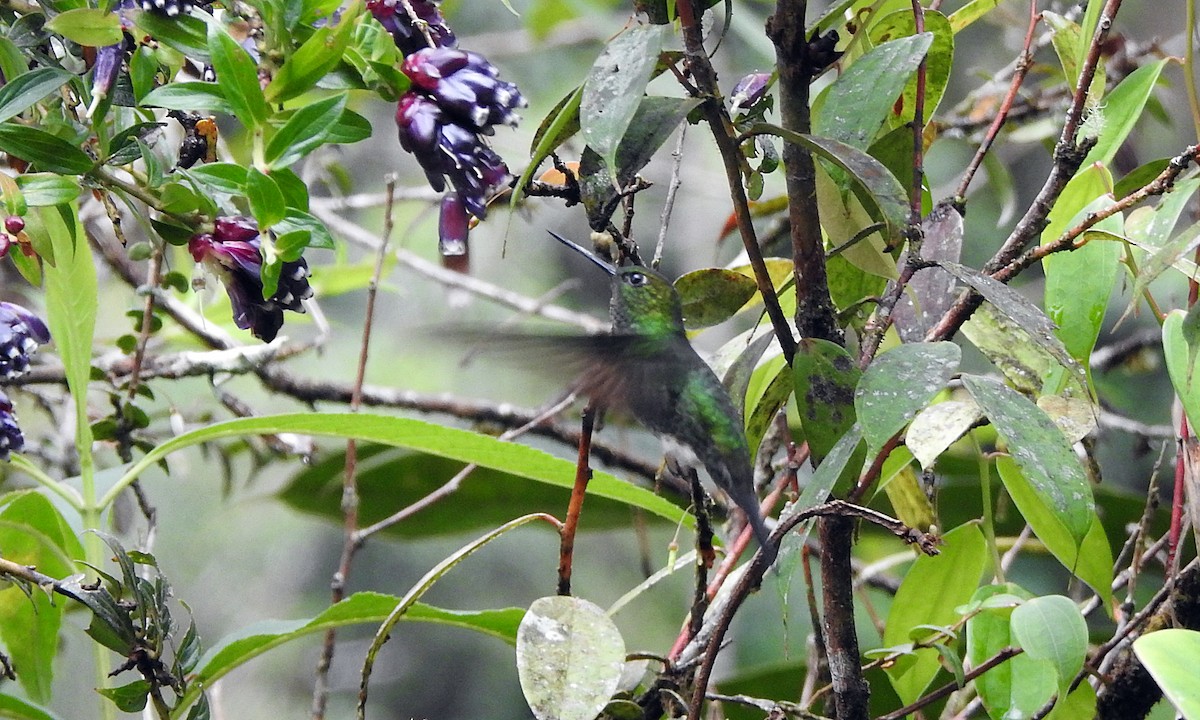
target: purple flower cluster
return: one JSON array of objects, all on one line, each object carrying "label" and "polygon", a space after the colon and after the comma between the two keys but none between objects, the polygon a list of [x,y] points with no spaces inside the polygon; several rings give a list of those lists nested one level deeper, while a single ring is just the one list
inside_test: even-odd
[{"label": "purple flower cluster", "polygon": [[[14,303],[0,302],[0,376],[10,379],[25,373],[28,369],[31,356],[39,345],[49,342],[50,334],[44,322],[28,309]],[[7,459],[11,451],[20,451],[24,444],[24,439],[16,418],[11,401],[4,392],[0,390],[0,459]]]},{"label": "purple flower cluster", "polygon": [[[367,8],[392,36],[397,47],[406,55],[429,46],[427,39],[420,29],[415,26],[411,17],[401,0],[368,0]],[[437,3],[432,0],[408,0],[408,4],[416,18],[424,24],[435,47],[452,47],[456,45],[456,38],[441,13]]]},{"label": "purple flower cluster", "polygon": [[439,232],[443,254],[464,254],[468,214],[481,219],[485,217],[488,197],[511,178],[505,162],[486,144],[484,136],[493,134],[496,124],[515,125],[519,119],[515,109],[525,106],[525,100],[515,85],[499,79],[499,71],[480,54],[453,48],[426,48],[406,56],[402,70],[412,81],[412,89],[399,100],[396,116],[401,146],[417,158],[431,186],[438,191],[445,190],[447,177],[455,193],[443,200]]},{"label": "purple flower cluster", "polygon": [[263,261],[259,228],[252,218],[239,216],[217,217],[212,233],[201,233],[190,238],[188,247],[195,261],[202,262],[217,274],[231,300],[234,322],[240,329],[249,329],[255,337],[271,343],[284,323],[283,311],[305,312],[301,301],[313,296],[308,281],[308,266],[304,259],[283,263],[276,291],[270,298],[264,298],[261,274]]}]

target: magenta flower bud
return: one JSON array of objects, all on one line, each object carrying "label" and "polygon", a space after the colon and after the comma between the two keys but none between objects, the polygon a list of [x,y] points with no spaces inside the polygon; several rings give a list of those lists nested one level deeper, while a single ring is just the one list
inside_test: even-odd
[{"label": "magenta flower bud", "polygon": [[21,216],[15,215],[10,215],[5,218],[4,225],[6,231],[12,235],[16,235],[23,231],[25,227],[25,222]]},{"label": "magenta flower bud", "polygon": [[758,103],[765,95],[769,87],[771,79],[771,73],[751,73],[740,79],[735,85],[729,98],[733,111],[744,110]]},{"label": "magenta flower bud", "polygon": [[251,217],[218,217],[214,223],[214,232],[194,235],[187,245],[195,261],[203,263],[220,278],[231,301],[234,322],[240,329],[249,329],[254,336],[268,343],[275,338],[284,321],[283,309],[304,313],[302,301],[312,296],[307,263],[303,258],[283,263],[276,291],[270,298],[264,298],[261,276],[262,267],[261,240],[258,226]]}]

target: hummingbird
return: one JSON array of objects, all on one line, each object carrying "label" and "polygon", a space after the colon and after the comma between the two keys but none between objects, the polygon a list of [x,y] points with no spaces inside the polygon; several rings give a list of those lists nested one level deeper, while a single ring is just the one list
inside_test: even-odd
[{"label": "hummingbird", "polygon": [[610,334],[585,338],[586,366],[571,388],[605,408],[626,412],[661,439],[669,461],[689,468],[703,467],[714,481],[746,515],[769,566],[775,555],[754,489],[751,457],[741,418],[720,380],[689,343],[685,333],[681,298],[671,282],[654,270],[638,265],[614,267],[573,242],[551,231],[553,238],[583,255],[611,276]]}]

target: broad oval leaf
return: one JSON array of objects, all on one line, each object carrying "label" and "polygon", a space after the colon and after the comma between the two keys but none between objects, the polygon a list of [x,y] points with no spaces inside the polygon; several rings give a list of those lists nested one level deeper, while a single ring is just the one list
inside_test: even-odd
[{"label": "broad oval leaf", "polygon": [[1175,708],[1186,720],[1200,720],[1200,685],[1196,681],[1195,671],[1200,665],[1200,632],[1192,630],[1171,628],[1145,634],[1133,642],[1133,650]]},{"label": "broad oval leaf", "polygon": [[[944,535],[940,553],[935,556],[919,556],[905,575],[892,603],[883,637],[883,646],[899,645],[908,641],[913,628],[924,625],[949,626],[958,619],[957,607],[968,602],[975,593],[987,564],[987,543],[978,525],[972,523],[957,527]],[[926,648],[917,651],[913,661],[900,664],[888,671],[888,677],[897,694],[904,703],[910,703],[919,698],[941,667],[936,649]]]},{"label": "broad oval leaf", "polygon": [[583,136],[588,145],[605,160],[614,178],[617,170],[617,149],[642,101],[645,88],[653,74],[663,42],[663,28],[651,25],[635,25],[611,40],[596,61],[584,83],[580,106],[580,125]]},{"label": "broad oval leaf", "polygon": [[1091,488],[1077,457],[1063,434],[1049,417],[1031,401],[1008,387],[998,379],[964,374],[963,383],[996,430],[1007,442],[1009,453],[1041,499],[1065,527],[1076,545],[1080,544],[1092,525],[1095,513]]},{"label": "broad oval leaf", "polygon": [[[1054,670],[1049,661],[1033,659],[1023,652],[975,679],[974,685],[991,718],[1029,718],[1054,695],[1056,688]],[[977,666],[1004,648],[1016,645],[1011,626],[1013,608],[1009,606],[1008,598],[1030,599],[1032,595],[1025,589],[1011,583],[981,587],[971,602],[983,610],[967,620],[967,655],[972,665]],[[992,600],[998,600],[1003,603],[997,607]]]},{"label": "broad oval leaf", "polygon": [[[928,123],[941,100],[949,79],[955,47],[954,31],[948,19],[942,13],[926,9],[923,13],[924,30],[933,37],[926,58],[926,74],[924,86],[924,122]],[[886,15],[871,27],[871,38],[876,42],[898,37],[912,36],[916,30],[912,10],[907,8]],[[893,125],[899,125],[913,121],[917,88],[917,77],[910,76],[899,98],[894,95],[890,98],[895,104]]]},{"label": "broad oval leaf", "polygon": [[76,199],[80,192],[80,186],[77,178],[49,173],[31,173],[17,176],[16,181],[27,205],[33,207],[58,205],[70,202]]},{"label": "broad oval leaf", "polygon": [[1056,672],[1060,692],[1063,697],[1077,672],[1081,669],[1088,649],[1088,633],[1086,621],[1076,605],[1068,598],[1061,595],[1045,595],[1030,600],[1015,609],[1010,620],[1013,634],[1027,654],[1033,659],[1049,661]]},{"label": "broad oval leaf", "polygon": [[794,390],[803,430],[815,463],[818,467],[837,442],[856,421],[855,404],[855,390],[862,374],[845,348],[836,343],[814,338],[804,338],[799,341],[792,364]]},{"label": "broad oval leaf", "polygon": [[925,470],[931,469],[938,457],[984,417],[977,404],[967,398],[966,400],[950,400],[930,406],[920,411],[912,421],[906,433],[905,440],[906,446]]},{"label": "broad oval leaf", "polygon": [[951,342],[902,344],[878,356],[863,374],[856,390],[854,402],[858,420],[871,451],[878,450],[932,400],[957,371],[961,357],[961,349]]},{"label": "broad oval leaf", "polygon": [[755,294],[757,286],[754,280],[736,271],[716,268],[706,268],[686,273],[673,283],[681,298],[685,324],[690,329],[698,329],[718,324],[727,320],[740,310]]},{"label": "broad oval leaf", "polygon": [[[260,228],[264,231],[283,219],[286,211],[286,203],[281,190],[274,179],[253,167],[248,170],[246,183],[245,192],[251,211]],[[274,292],[264,288],[264,295],[269,297]]]},{"label": "broad oval leaf", "polygon": [[624,670],[625,645],[619,631],[603,609],[584,599],[567,596],[550,596],[535,600],[520,623],[517,639],[517,665],[521,686],[527,702],[538,720],[593,720],[605,707],[617,689]]}]

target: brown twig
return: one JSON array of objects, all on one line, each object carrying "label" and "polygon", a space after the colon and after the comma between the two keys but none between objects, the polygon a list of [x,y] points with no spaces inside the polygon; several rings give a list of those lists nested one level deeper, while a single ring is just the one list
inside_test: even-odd
[{"label": "brown twig", "polygon": [[592,473],[589,462],[591,441],[594,424],[595,406],[589,402],[582,413],[581,428],[575,479],[566,517],[560,532],[560,555],[558,571],[558,594],[566,596],[571,595],[571,582],[575,536],[586,492],[586,488]]},{"label": "brown twig", "polygon": [[[950,682],[934,691],[929,693],[910,704],[893,712],[880,716],[875,720],[899,720],[958,690],[961,686],[956,682]],[[967,673],[963,677],[964,683],[980,676],[1024,651],[1018,648],[1006,647]]]},{"label": "brown twig", "polygon": [[[716,73],[703,47],[703,34],[696,0],[677,2],[678,17],[682,27],[687,65],[703,98],[700,108],[712,133],[726,172],[726,178],[740,234],[768,315],[785,357],[790,364],[796,345],[791,328],[780,306],[755,233],[748,202],[742,183],[740,154],[730,120],[721,102]],[[817,243],[820,248],[820,237],[818,232]],[[823,277],[823,259],[820,269]]]}]

